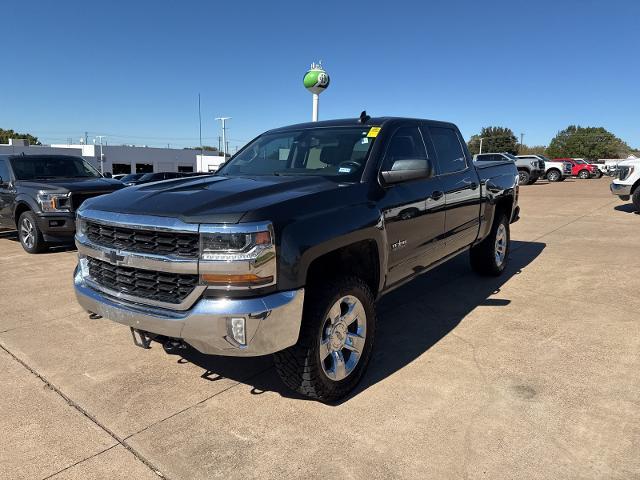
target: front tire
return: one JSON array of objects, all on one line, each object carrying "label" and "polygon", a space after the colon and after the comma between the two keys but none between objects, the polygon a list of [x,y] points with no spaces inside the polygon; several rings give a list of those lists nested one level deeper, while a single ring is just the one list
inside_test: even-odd
[{"label": "front tire", "polygon": [[479,274],[486,276],[498,276],[503,272],[507,265],[510,248],[510,229],[508,220],[506,215],[502,214],[494,223],[488,236],[482,242],[477,245],[472,247],[470,251],[470,258],[472,269]]},{"label": "front tire", "polygon": [[547,173],[547,180],[550,182],[556,182],[561,181],[562,177],[562,175],[560,171],[555,169],[550,169]]},{"label": "front tire", "polygon": [[585,170],[581,170],[578,174],[578,178],[583,179],[588,179],[590,178],[590,174],[588,170],[584,169]]},{"label": "front tire", "polygon": [[327,282],[322,285],[310,288],[306,299],[299,340],[295,345],[273,355],[275,366],[282,381],[291,389],[303,395],[326,402],[338,400],[350,393],[360,380],[369,362],[375,333],[376,315],[373,296],[369,287],[357,277],[348,277],[334,282]]},{"label": "front tire", "polygon": [[528,184],[531,178],[529,173],[525,170],[519,170],[518,172],[519,180],[519,184],[522,185]]},{"label": "front tire", "polygon": [[640,213],[640,186],[637,186],[632,196],[632,202],[636,210],[636,212]]},{"label": "front tire", "polygon": [[29,253],[40,253],[46,251],[48,247],[44,239],[41,231],[37,223],[36,218],[34,213],[30,211],[26,211],[20,215],[18,223],[18,234],[20,242],[24,250]]}]

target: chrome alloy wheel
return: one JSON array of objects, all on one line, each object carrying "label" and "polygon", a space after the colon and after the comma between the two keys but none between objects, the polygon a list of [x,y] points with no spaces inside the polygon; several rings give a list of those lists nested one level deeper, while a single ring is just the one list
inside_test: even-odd
[{"label": "chrome alloy wheel", "polygon": [[505,259],[507,251],[507,231],[505,226],[502,222],[498,227],[496,234],[495,245],[494,250],[496,265],[501,266]]},{"label": "chrome alloy wheel", "polygon": [[342,380],[351,374],[356,367],[364,350],[366,338],[366,314],[363,305],[359,299],[351,295],[340,298],[331,308],[323,323],[320,335],[320,345],[319,354],[323,372],[330,379],[336,381]]},{"label": "chrome alloy wheel", "polygon": [[560,174],[556,171],[552,171],[547,175],[547,179],[552,182],[558,181],[560,177]]},{"label": "chrome alloy wheel", "polygon": [[528,175],[524,172],[520,171],[518,175],[519,175],[519,184],[524,184],[529,180]]},{"label": "chrome alloy wheel", "polygon": [[23,217],[20,227],[20,237],[23,243],[27,248],[32,249],[35,244],[35,228],[34,226],[28,217]]}]

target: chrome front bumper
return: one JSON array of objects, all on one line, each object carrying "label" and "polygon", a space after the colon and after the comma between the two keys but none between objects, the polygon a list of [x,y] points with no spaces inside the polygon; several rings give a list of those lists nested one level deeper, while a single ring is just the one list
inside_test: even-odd
[{"label": "chrome front bumper", "polygon": [[612,182],[610,185],[610,189],[612,193],[613,194],[619,196],[627,196],[627,197],[631,195],[631,191],[632,185],[619,184],[619,183]]},{"label": "chrome front bumper", "polygon": [[[304,289],[276,293],[259,298],[237,299],[215,299],[201,298],[187,311],[175,311],[122,301],[91,288],[84,280],[80,269],[76,268],[74,275],[74,283],[77,300],[83,308],[92,313],[136,329],[173,338],[181,339],[203,353],[227,356],[258,356],[277,352],[295,344],[299,335],[304,297]],[[240,345],[234,340],[230,332],[230,321],[232,317],[245,319],[247,345]]]}]

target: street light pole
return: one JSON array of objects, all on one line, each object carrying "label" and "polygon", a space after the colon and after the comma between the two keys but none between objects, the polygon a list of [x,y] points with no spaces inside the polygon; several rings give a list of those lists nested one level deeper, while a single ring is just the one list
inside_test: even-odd
[{"label": "street light pole", "polygon": [[99,140],[100,148],[100,173],[103,174],[104,174],[103,162],[103,138],[107,137],[103,135],[98,135],[96,136]]},{"label": "street light pole", "polygon": [[479,150],[479,154],[482,154],[483,139],[484,138],[480,137],[480,143]]},{"label": "street light pole", "polygon": [[220,120],[222,125],[222,138],[223,154],[223,158],[226,163],[227,146],[226,141],[226,120],[229,120],[233,117],[216,117],[216,120]]}]

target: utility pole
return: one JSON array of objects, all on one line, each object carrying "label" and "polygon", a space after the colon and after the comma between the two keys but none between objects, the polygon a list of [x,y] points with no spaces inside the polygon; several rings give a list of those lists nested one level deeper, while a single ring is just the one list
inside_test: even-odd
[{"label": "utility pole", "polygon": [[88,133],[86,130],[84,133],[84,144],[87,145],[88,143]]},{"label": "utility pole", "polygon": [[98,138],[100,143],[100,173],[103,174],[104,174],[103,162],[103,138],[105,138],[105,136],[103,135],[97,135],[96,138]]},{"label": "utility pole", "polygon": [[218,135],[218,151],[219,153],[222,149],[221,144],[221,137],[222,136]]},{"label": "utility pole", "polygon": [[483,139],[484,138],[480,137],[480,143],[479,150],[479,154],[482,154]]},{"label": "utility pole", "polygon": [[226,163],[226,157],[228,145],[226,141],[226,120],[230,120],[232,117],[216,117],[216,120],[220,120],[222,125],[222,144],[224,149],[223,154],[223,158]]},{"label": "utility pole", "polygon": [[203,154],[202,131],[202,124],[201,111],[200,92],[198,95],[198,104],[199,124],[199,138],[201,154],[201,163],[203,160]]},{"label": "utility pole", "polygon": [[524,133],[521,133],[520,136],[520,145],[523,145],[523,141]]}]

